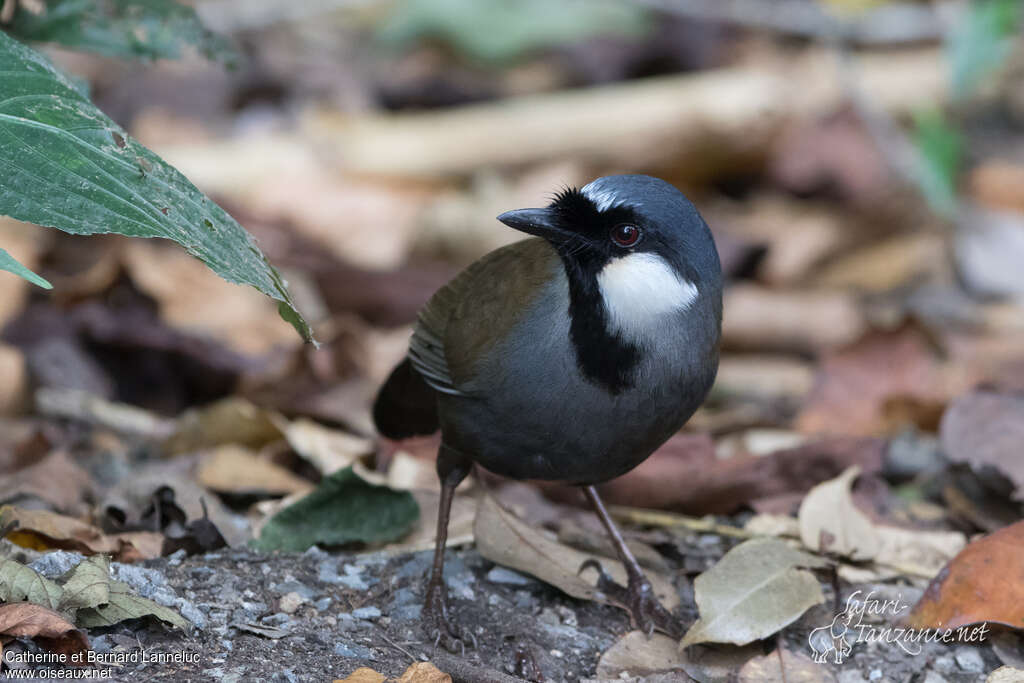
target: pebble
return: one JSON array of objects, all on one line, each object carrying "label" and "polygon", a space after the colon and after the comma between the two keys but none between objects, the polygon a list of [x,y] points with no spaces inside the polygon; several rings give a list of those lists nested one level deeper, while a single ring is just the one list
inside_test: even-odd
[{"label": "pebble", "polygon": [[528,585],[534,582],[532,578],[519,573],[513,570],[498,566],[496,566],[486,574],[486,579],[492,583],[519,586],[523,586]]},{"label": "pebble", "polygon": [[291,591],[282,596],[279,601],[279,609],[283,612],[289,614],[293,614],[303,603],[307,602],[307,598],[295,591]]},{"label": "pebble", "polygon": [[176,566],[180,565],[183,560],[187,557],[187,552],[182,548],[167,556],[167,562],[169,566]]},{"label": "pebble", "polygon": [[61,550],[46,553],[28,565],[32,569],[50,579],[55,579],[61,576],[75,567],[84,559],[84,556],[78,553]]},{"label": "pebble", "polygon": [[381,610],[375,606],[366,606],[368,607],[363,607],[353,610],[351,614],[355,617],[361,619],[373,619],[381,617]]},{"label": "pebble", "polygon": [[874,669],[870,671],[870,672],[868,677],[870,681],[875,681],[881,679],[884,673],[879,669]]},{"label": "pebble", "polygon": [[376,659],[372,650],[360,645],[352,643],[353,644],[337,643],[333,649],[333,653],[338,656],[354,659],[365,659],[374,660]]},{"label": "pebble", "polygon": [[306,600],[310,600],[316,595],[316,591],[303,583],[296,580],[288,580],[275,585],[274,590],[283,594],[293,592],[298,594]]},{"label": "pebble", "polygon": [[977,649],[969,647],[960,647],[956,649],[954,656],[957,664],[963,671],[971,673],[982,673],[985,669],[984,661],[980,653]]},{"label": "pebble", "polygon": [[323,611],[327,610],[333,601],[332,597],[324,597],[314,603],[315,608],[319,611]]}]

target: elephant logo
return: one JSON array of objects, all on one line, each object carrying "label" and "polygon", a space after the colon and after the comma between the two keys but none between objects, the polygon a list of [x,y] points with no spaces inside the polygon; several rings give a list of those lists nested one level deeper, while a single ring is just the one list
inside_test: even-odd
[{"label": "elephant logo", "polygon": [[851,614],[844,612],[836,615],[829,626],[819,627],[811,631],[808,638],[809,644],[814,654],[812,659],[817,663],[825,663],[831,653],[835,664],[842,664],[844,660],[852,652],[852,645],[848,637],[850,633],[849,623]]}]

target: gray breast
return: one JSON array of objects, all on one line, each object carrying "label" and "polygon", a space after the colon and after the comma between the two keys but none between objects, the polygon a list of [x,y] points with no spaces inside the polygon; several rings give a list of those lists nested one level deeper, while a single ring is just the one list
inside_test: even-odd
[{"label": "gray breast", "polygon": [[581,376],[569,335],[568,284],[562,272],[523,317],[512,334],[481,361],[473,385],[475,397],[441,396],[438,403],[444,442],[493,472],[516,479],[540,479],[587,483],[609,480],[633,468],[683,425],[706,396],[717,366],[716,339],[703,332],[690,336],[685,317],[703,315],[704,303],[700,302],[669,320],[645,342],[633,387],[615,396]]}]

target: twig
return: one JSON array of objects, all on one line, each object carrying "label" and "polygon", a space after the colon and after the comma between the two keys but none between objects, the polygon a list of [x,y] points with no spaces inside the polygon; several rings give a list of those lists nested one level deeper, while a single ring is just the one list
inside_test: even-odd
[{"label": "twig", "polygon": [[414,663],[421,660],[389,638],[383,628],[378,623],[377,625],[380,631],[380,635],[383,640],[396,649],[408,656]]}]

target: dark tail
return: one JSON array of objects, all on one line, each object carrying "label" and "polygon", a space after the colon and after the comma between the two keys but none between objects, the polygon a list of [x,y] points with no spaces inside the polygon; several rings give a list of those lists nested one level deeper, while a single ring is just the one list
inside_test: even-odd
[{"label": "dark tail", "polygon": [[439,428],[436,392],[426,384],[422,377],[412,366],[406,357],[393,371],[378,394],[373,406],[373,418],[379,433],[389,438],[398,439],[431,434]]}]

